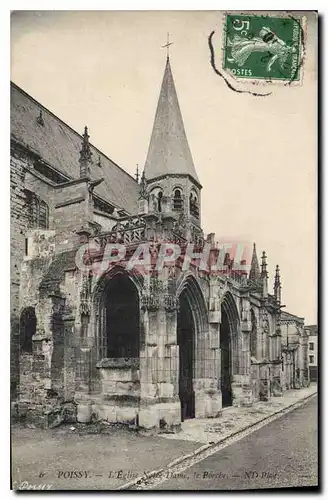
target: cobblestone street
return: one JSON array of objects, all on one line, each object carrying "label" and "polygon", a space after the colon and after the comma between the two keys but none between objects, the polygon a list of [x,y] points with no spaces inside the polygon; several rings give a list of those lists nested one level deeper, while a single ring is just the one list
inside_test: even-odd
[{"label": "cobblestone street", "polygon": [[317,388],[316,384],[312,384],[307,388],[300,390],[292,390],[286,391],[282,397],[271,398],[269,402],[256,402],[251,408],[243,407],[229,407],[223,410],[222,414],[219,418],[207,419],[193,419],[183,422],[181,432],[177,434],[168,434],[164,436],[170,439],[174,439],[196,441],[203,443],[218,442],[230,435],[271,415],[297,402],[301,398],[305,398],[316,392]]},{"label": "cobblestone street", "polygon": [[153,489],[166,490],[224,490],[316,486],[318,482],[317,402],[316,397],[299,408],[287,414],[248,436],[180,473],[157,485]]}]

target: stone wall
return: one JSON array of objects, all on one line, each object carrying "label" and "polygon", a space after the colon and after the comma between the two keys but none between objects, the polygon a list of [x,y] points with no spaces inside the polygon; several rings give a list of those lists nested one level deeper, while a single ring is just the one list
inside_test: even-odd
[{"label": "stone wall", "polygon": [[195,219],[194,217],[190,216],[189,203],[189,197],[191,192],[193,192],[197,195],[198,201],[198,207],[201,207],[201,189],[190,179],[186,176],[167,176],[163,178],[148,182],[148,188],[150,195],[149,208],[149,212],[154,211],[154,207],[152,201],[152,192],[158,193],[158,189],[163,190],[163,198],[167,197],[168,199],[172,199],[173,195],[175,189],[180,189],[182,193],[183,205],[183,212],[186,216],[190,217],[193,222],[200,226],[201,222],[201,213],[199,214],[199,218]]},{"label": "stone wall", "polygon": [[19,382],[19,322],[20,310],[19,299],[20,277],[20,267],[25,251],[25,234],[28,228],[27,202],[24,190],[25,174],[25,168],[29,163],[29,158],[12,149],[11,153],[10,168],[10,200],[11,208],[10,212],[11,216],[10,225],[10,245],[11,259],[10,264],[11,284],[10,288],[11,340],[11,392],[12,398],[16,398]]},{"label": "stone wall", "polygon": [[[35,309],[36,321],[36,332],[32,340],[32,353],[20,353],[20,373],[19,400],[23,402],[33,402],[40,405],[42,404],[46,389],[50,389],[50,383],[51,347],[50,338],[51,338],[49,325],[44,320],[50,312],[52,308],[51,302],[48,298],[44,299],[40,298],[39,289],[40,283],[50,264],[54,251],[54,231],[40,230],[31,230],[26,232],[29,244],[29,254],[25,256],[21,265],[21,282],[19,302],[21,311],[28,307],[32,307]],[[44,343],[41,340],[46,339]]]},{"label": "stone wall", "polygon": [[[140,399],[140,384],[139,359],[132,358],[128,360],[122,359],[104,359],[97,364],[97,368],[100,373],[102,401],[101,404],[95,404],[93,410],[97,417],[112,422],[129,422],[135,424],[137,418]],[[78,406],[78,420],[85,419],[84,412],[84,404]]]},{"label": "stone wall", "polygon": [[93,220],[102,226],[102,231],[111,231],[113,227],[117,224],[117,219],[114,218],[110,216],[103,215],[97,211],[94,211],[94,213]]},{"label": "stone wall", "polygon": [[[33,171],[35,158],[33,154],[13,141],[11,145],[10,173],[11,213],[11,260],[10,264],[11,282],[10,295],[11,311],[11,393],[14,400],[18,396],[19,376],[20,371],[19,366],[19,328],[20,314],[25,307],[31,306],[42,312],[42,301],[38,293],[38,287],[52,260],[54,252],[61,252],[79,246],[79,236],[74,232],[92,220],[92,201],[86,180],[73,181],[62,186],[57,186],[37,172]],[[26,189],[33,192],[40,198],[46,202],[49,208],[49,231],[30,232],[29,203],[26,194]],[[27,361],[22,358],[22,373],[26,373]],[[26,388],[28,384],[26,378],[23,384]],[[22,275],[24,282],[22,286]]]}]

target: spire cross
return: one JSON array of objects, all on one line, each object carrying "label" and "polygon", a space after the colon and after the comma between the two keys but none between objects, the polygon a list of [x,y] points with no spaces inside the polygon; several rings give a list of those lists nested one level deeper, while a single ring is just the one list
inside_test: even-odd
[{"label": "spire cross", "polygon": [[170,42],[169,35],[169,33],[167,33],[167,42],[166,44],[162,46],[162,48],[166,48],[167,50],[167,58],[169,58],[169,46],[173,44],[175,42]]}]

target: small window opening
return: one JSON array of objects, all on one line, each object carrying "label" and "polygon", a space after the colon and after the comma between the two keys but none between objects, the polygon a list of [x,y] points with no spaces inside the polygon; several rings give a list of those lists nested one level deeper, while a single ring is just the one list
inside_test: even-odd
[{"label": "small window opening", "polygon": [[197,218],[199,217],[199,210],[197,196],[193,193],[191,193],[189,198],[190,212],[191,215]]},{"label": "small window opening", "polygon": [[158,212],[161,212],[162,210],[162,201],[163,193],[160,191],[158,195]]},{"label": "small window opening", "polygon": [[183,202],[180,189],[176,189],[174,192],[173,205],[173,209],[178,211],[182,210],[183,206]]}]

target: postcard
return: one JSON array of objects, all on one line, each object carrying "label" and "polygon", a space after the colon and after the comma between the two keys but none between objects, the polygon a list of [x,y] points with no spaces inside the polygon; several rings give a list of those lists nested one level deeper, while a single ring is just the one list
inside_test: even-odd
[{"label": "postcard", "polygon": [[11,489],[16,490],[153,490],[180,491],[269,490],[277,488],[318,488],[317,392],[319,351],[317,307],[317,88],[318,14],[314,11],[16,11],[11,12],[10,220],[11,270]]}]

